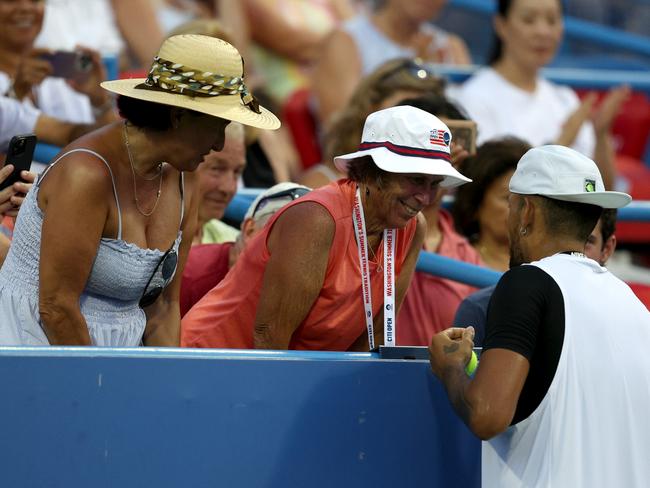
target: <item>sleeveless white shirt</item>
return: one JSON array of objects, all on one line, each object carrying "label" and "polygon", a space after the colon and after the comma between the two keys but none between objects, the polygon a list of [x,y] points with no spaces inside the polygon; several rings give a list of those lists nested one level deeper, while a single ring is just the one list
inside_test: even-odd
[{"label": "sleeveless white shirt", "polygon": [[482,462],[482,483],[484,487],[556,487],[560,488],[635,487],[650,486],[650,313],[625,284],[591,259],[559,254],[531,263],[548,273],[557,283],[564,299],[565,323],[564,341],[558,366],[549,390],[539,406],[530,416],[489,441],[483,443]]}]

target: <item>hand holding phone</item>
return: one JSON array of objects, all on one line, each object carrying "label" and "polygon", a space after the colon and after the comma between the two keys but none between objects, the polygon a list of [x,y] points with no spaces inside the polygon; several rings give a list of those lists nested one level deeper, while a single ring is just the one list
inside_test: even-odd
[{"label": "hand holding phone", "polygon": [[13,170],[0,184],[0,191],[12,186],[15,182],[23,181],[20,175],[22,171],[28,171],[31,165],[34,151],[37,139],[35,135],[31,134],[19,135],[13,137],[10,142],[5,162],[5,166],[9,165],[13,165]]},{"label": "hand holding phone", "polygon": [[476,151],[476,143],[477,127],[476,122],[470,120],[446,119],[444,121],[449,128],[452,134],[452,141],[462,146],[470,154],[474,154]]},{"label": "hand holding phone", "polygon": [[55,51],[53,52],[46,52],[39,55],[40,59],[48,61],[52,67],[52,71],[50,76],[63,78],[72,80],[81,81],[85,80],[90,74],[93,68],[93,62],[88,54],[78,51]]}]

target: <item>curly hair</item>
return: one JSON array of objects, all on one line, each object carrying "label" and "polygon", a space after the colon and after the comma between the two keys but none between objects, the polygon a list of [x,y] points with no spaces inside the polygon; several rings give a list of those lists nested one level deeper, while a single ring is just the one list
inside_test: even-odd
[{"label": "curly hair", "polygon": [[386,99],[398,91],[405,90],[422,94],[433,93],[442,93],[445,85],[444,80],[432,73],[424,66],[409,58],[398,58],[386,62],[360,81],[345,109],[335,116],[331,125],[324,138],[324,160],[331,160],[334,156],[354,152],[358,147],[366,117],[371,113],[377,110]]},{"label": "curly hair", "polygon": [[457,189],[454,203],[451,210],[457,230],[473,243],[477,241],[480,235],[480,226],[477,216],[478,210],[482,204],[487,190],[493,182],[506,173],[515,170],[519,160],[531,147],[528,143],[517,138],[510,137],[486,142],[477,149],[476,154],[464,160],[458,169],[463,174],[474,181],[462,186]]}]

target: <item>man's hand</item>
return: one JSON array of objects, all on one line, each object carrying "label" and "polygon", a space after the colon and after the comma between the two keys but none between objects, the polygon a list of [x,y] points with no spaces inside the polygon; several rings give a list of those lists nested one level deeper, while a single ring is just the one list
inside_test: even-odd
[{"label": "man's hand", "polygon": [[470,360],[472,351],[474,345],[473,340],[475,332],[472,326],[465,328],[454,327],[445,330],[437,334],[433,337],[429,348],[431,369],[434,374],[444,382],[444,377],[447,371],[461,370],[462,371]]}]

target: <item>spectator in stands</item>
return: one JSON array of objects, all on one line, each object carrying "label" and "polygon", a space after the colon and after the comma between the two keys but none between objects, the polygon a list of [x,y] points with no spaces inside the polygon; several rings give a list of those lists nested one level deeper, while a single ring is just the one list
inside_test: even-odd
[{"label": "spectator in stands", "polygon": [[[493,285],[482,289],[465,298],[460,304],[453,321],[454,326],[461,327],[473,326],[475,332],[474,339],[475,346],[482,347],[485,337],[485,325],[487,318],[489,301],[497,285]],[[584,253],[587,257],[594,260],[601,266],[605,266],[608,259],[614,253],[616,246],[615,226],[616,222],[616,209],[603,209],[601,217],[586,241]]]},{"label": "spectator in stands", "polygon": [[125,70],[133,69],[129,58],[133,56],[135,69],[142,70],[147,68],[163,40],[163,32],[157,20],[156,12],[151,0],[56,0],[48,0],[44,27],[36,42],[37,46],[49,49],[70,50],[81,44],[101,53],[100,55],[123,59],[118,64]]},{"label": "spectator in stands", "polygon": [[40,141],[61,146],[66,144],[97,127],[86,124],[75,124],[63,121],[46,115],[36,108],[6,97],[0,97],[0,154],[5,152],[12,137],[19,134],[34,133]]},{"label": "spectator in stands", "polygon": [[435,375],[443,382],[456,413],[484,443],[482,457],[482,481],[485,486],[643,486],[650,476],[648,422],[646,406],[650,404],[650,357],[646,352],[650,339],[650,313],[626,285],[582,252],[603,208],[619,208],[631,202],[628,194],[606,191],[596,164],[576,151],[560,146],[543,146],[529,150],[520,161],[509,185],[511,190],[509,224],[512,267],[499,281],[489,306],[485,345],[473,379],[464,372],[473,348],[473,328],[452,328],[435,335],[430,346],[430,364]]},{"label": "spectator in stands", "polygon": [[249,34],[251,38],[250,52],[255,69],[263,78],[263,84],[275,103],[281,106],[295,90],[310,88],[310,69],[320,56],[323,43],[330,33],[344,21],[354,16],[355,10],[350,0],[241,0],[249,27]]},{"label": "spectator in stands", "polygon": [[418,58],[422,61],[459,64],[466,64],[471,62],[467,48],[461,39],[431,24],[430,20],[436,17],[446,2],[442,0],[427,0],[415,2],[405,2],[401,0],[381,0],[371,15],[362,14],[348,21],[328,38],[319,56],[313,76],[313,86],[320,123],[326,131],[333,115],[347,106],[356,87],[361,79],[369,74],[385,61],[396,58]]},{"label": "spectator in stands", "polygon": [[230,123],[226,129],[224,146],[219,152],[211,149],[197,169],[198,181],[199,203],[197,231],[193,241],[194,244],[203,244],[233,242],[239,233],[237,229],[221,221],[228,205],[236,193],[240,179],[246,163],[245,154],[244,129],[242,124]]},{"label": "spectator in stands", "polygon": [[429,93],[442,93],[444,85],[442,80],[423,65],[416,62],[409,58],[400,58],[387,61],[361,80],[347,105],[333,120],[331,126],[325,135],[323,162],[310,168],[298,180],[303,184],[316,189],[345,176],[336,167],[333,161],[335,155],[354,151],[361,137],[364,121],[370,113],[396,105],[398,102],[407,98],[420,96]]},{"label": "spectator in stands", "polygon": [[3,27],[0,36],[0,93],[37,107],[50,116],[74,123],[110,122],[115,120],[110,97],[98,84],[106,78],[106,71],[98,53],[89,49],[83,48],[78,49],[88,60],[88,71],[79,77],[67,79],[53,76],[53,63],[41,57],[48,52],[41,49],[34,49],[34,42],[41,29],[46,2],[22,1],[18,2],[0,2],[0,23]]},{"label": "spectator in stands", "polygon": [[614,154],[610,133],[613,120],[630,90],[626,87],[614,88],[595,111],[596,94],[592,93],[581,103],[571,88],[557,85],[541,77],[540,70],[553,59],[561,42],[563,33],[562,2],[558,0],[498,0],[498,14],[494,17],[495,47],[488,67],[482,68],[456,91],[451,90],[450,95],[466,109],[471,119],[478,123],[478,144],[492,139],[509,135],[519,137],[534,146],[553,142],[571,147],[594,159],[598,164],[607,188],[612,188],[615,178]]},{"label": "spectator in stands", "polygon": [[[432,335],[448,327],[461,300],[477,289],[475,287],[422,272],[416,270],[410,284],[397,320],[397,345],[427,346]],[[426,231],[423,243],[423,250],[436,253],[451,258],[481,266],[481,259],[478,253],[465,238],[455,231],[451,214],[440,206],[445,191],[440,187],[437,194],[430,204],[421,209],[426,221]],[[404,100],[399,105],[414,106],[435,115],[448,125],[465,118],[456,107],[441,95],[430,95]],[[453,144],[452,138],[452,162],[455,166],[468,154],[463,148]],[[476,184],[475,182],[462,187]]]},{"label": "spectator in stands", "polygon": [[[313,191],[281,209],[245,250],[233,271],[189,311],[182,321],[182,344],[186,346],[276,349],[367,350],[383,343],[384,327],[388,330],[387,342],[394,342],[392,327],[412,275],[425,231],[423,218],[418,214],[436,195],[438,186],[452,187],[468,181],[450,165],[449,146],[442,141],[431,141],[431,130],[449,131],[434,115],[412,107],[393,107],[370,114],[366,121],[359,151],[335,158],[340,169],[348,172],[349,177]],[[390,296],[384,301],[384,283]]]},{"label": "spectator in stands", "polygon": [[475,154],[464,160],[458,169],[472,179],[473,183],[462,187],[457,190],[452,210],[455,225],[459,232],[466,237],[479,253],[482,261],[487,267],[500,271],[508,270],[510,257],[507,225],[508,209],[508,184],[520,158],[531,148],[525,141],[514,138],[506,138],[486,142],[480,146]]},{"label": "spectator in stands", "polygon": [[190,250],[182,278],[180,300],[181,317],[210,290],[218,284],[235,264],[240,254],[254,236],[260,232],[268,220],[282,207],[289,202],[309,192],[309,188],[290,182],[286,182],[277,184],[263,192],[253,201],[241,223],[241,231],[234,242],[226,242],[219,244],[202,244],[193,246]]},{"label": "spectator in stands", "polygon": [[[15,217],[18,210],[24,199],[24,195],[28,192],[31,187],[36,175],[28,171],[22,171],[21,174],[23,181],[17,182],[10,186],[0,191],[0,268],[4,262],[10,246],[12,233],[11,228],[5,225],[4,220],[10,217]],[[10,164],[6,164],[0,170],[0,183],[4,182],[12,172],[15,167]]]},{"label": "spectator in stands", "polygon": [[243,81],[243,59],[234,47],[219,39],[202,36],[179,36],[166,39],[153,63],[148,78],[105,82],[101,86],[118,95],[117,105],[126,122],[117,122],[90,134],[69,145],[28,194],[20,212],[10,252],[0,272],[0,344],[132,346],[141,345],[178,346],[180,334],[179,289],[183,266],[195,231],[198,200],[193,172],[210,149],[222,150],[226,127],[230,121],[271,129],[279,126],[279,120],[256,102]]}]

